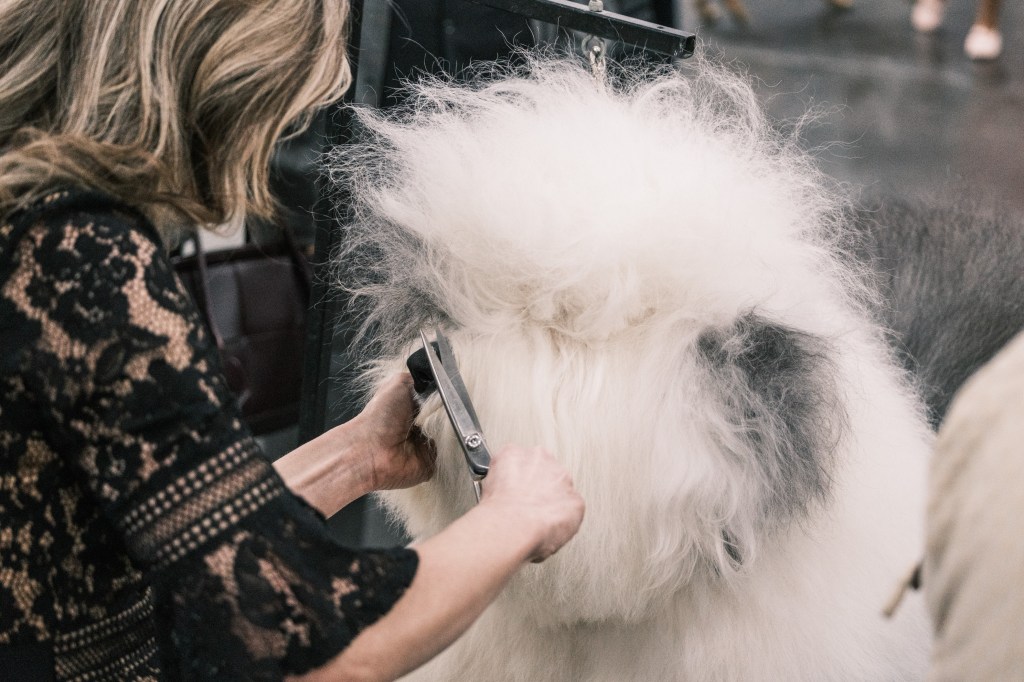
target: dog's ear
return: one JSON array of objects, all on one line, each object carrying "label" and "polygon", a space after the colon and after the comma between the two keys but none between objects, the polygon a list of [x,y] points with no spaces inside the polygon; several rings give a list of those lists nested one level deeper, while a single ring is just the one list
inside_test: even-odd
[{"label": "dog's ear", "polygon": [[[830,358],[834,350],[825,339],[776,323],[752,311],[739,317],[732,325],[704,330],[697,340],[698,362],[703,368],[715,411],[710,420],[712,432],[732,468],[757,492],[761,521],[773,526],[801,515],[814,501],[828,499],[835,452],[843,434],[846,418],[838,387],[836,365]],[[730,555],[743,549],[738,543],[731,542]]]}]

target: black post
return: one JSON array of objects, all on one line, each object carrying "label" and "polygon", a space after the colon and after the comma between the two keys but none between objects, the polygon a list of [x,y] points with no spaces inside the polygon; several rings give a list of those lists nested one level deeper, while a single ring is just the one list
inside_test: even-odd
[{"label": "black post", "polygon": [[[332,377],[332,364],[336,325],[342,305],[329,287],[330,257],[338,250],[342,237],[339,220],[334,208],[334,201],[344,208],[347,202],[336,194],[336,188],[326,186],[326,179],[321,176],[317,182],[318,198],[314,210],[315,216],[314,277],[310,307],[308,311],[304,353],[303,390],[300,407],[299,442],[304,443],[322,433],[328,428],[330,419],[328,398]],[[363,0],[350,0],[349,56],[352,62],[353,83],[341,103],[332,107],[322,115],[326,140],[325,149],[329,150],[348,142],[351,113],[345,108],[356,96],[354,85],[358,68]]]}]

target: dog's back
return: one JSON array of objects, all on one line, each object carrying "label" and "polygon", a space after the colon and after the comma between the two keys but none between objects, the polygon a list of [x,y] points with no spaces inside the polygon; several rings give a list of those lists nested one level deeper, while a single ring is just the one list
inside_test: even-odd
[{"label": "dog's back", "polygon": [[974,371],[994,356],[1024,325],[1024,224],[992,201],[974,198],[967,191],[953,191],[947,197],[929,202],[891,198],[873,200],[855,211],[853,223],[858,234],[860,257],[879,273],[883,301],[879,316],[890,328],[902,362],[918,381],[934,426],[940,424],[956,391]]}]

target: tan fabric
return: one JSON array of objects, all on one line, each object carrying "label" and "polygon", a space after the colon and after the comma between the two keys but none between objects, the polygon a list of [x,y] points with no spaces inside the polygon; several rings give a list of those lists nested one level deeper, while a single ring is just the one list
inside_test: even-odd
[{"label": "tan fabric", "polygon": [[929,680],[936,682],[963,682],[1024,680],[1024,334],[1020,335],[968,382],[957,397],[940,432],[932,470],[932,485],[928,513],[927,553],[923,570],[926,601],[936,629],[936,645]]}]

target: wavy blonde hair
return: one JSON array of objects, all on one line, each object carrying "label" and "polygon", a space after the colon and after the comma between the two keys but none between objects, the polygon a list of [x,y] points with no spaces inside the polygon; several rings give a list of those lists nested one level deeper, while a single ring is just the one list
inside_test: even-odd
[{"label": "wavy blonde hair", "polygon": [[271,216],[275,205],[268,188],[269,164],[276,141],[288,131],[302,130],[314,110],[340,97],[350,83],[350,71],[345,49],[348,0],[60,0],[0,0],[0,217],[58,185],[68,184],[101,190],[153,214],[169,213],[202,225],[239,224],[246,215]]}]

